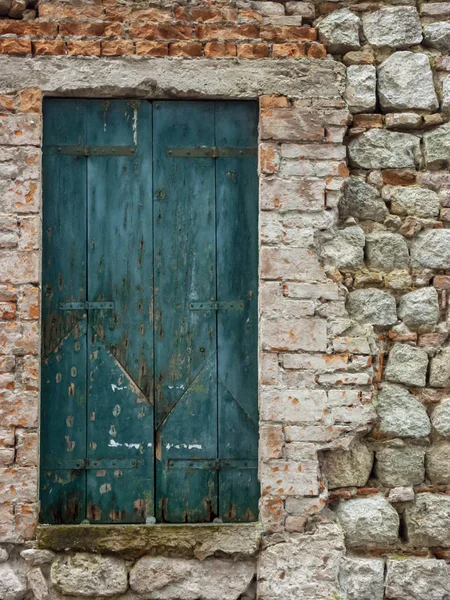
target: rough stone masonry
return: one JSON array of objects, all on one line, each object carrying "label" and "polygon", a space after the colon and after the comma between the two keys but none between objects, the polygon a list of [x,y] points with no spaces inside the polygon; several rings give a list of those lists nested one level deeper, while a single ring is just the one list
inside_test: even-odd
[{"label": "rough stone masonry", "polygon": [[[450,595],[450,323],[450,2],[303,0],[73,0],[0,0],[0,596],[1,600],[84,598],[187,600],[447,600]],[[66,530],[37,527],[38,415],[39,398],[40,186],[41,105],[44,95],[149,98],[258,98],[260,103],[260,478],[261,484],[260,523],[255,525],[174,527],[154,526],[100,530],[92,524]]]}]

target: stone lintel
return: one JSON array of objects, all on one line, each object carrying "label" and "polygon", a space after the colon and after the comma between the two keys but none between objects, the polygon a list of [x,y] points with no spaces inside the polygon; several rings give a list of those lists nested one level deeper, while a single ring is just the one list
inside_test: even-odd
[{"label": "stone lintel", "polygon": [[59,552],[67,550],[101,553],[111,553],[130,559],[146,555],[163,555],[176,557],[204,559],[209,556],[252,557],[258,553],[262,531],[261,523],[231,524],[133,525],[38,525],[37,530],[38,547]]},{"label": "stone lintel", "polygon": [[0,94],[13,93],[26,88],[37,88],[47,95],[68,95],[88,97],[179,98],[232,98],[255,99],[264,94],[288,95],[293,98],[316,99],[338,99],[345,88],[345,66],[333,60],[302,59],[296,60],[260,60],[256,66],[253,60],[231,60],[155,58],[124,57],[120,58],[56,57],[24,58],[0,55]]}]

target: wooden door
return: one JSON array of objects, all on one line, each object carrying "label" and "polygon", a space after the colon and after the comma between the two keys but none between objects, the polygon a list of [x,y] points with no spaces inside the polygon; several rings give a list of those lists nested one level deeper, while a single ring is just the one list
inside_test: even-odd
[{"label": "wooden door", "polygon": [[257,476],[257,180],[256,162],[257,110],[255,102],[151,102],[50,99],[44,104],[44,207],[41,462],[41,521],[53,523],[137,523],[155,515],[160,522],[255,521],[259,491]]}]

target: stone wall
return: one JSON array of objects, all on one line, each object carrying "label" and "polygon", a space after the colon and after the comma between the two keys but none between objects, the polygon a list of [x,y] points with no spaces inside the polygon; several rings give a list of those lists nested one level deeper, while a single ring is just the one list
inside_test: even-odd
[{"label": "stone wall", "polygon": [[[448,296],[450,277],[450,3],[385,2],[232,0],[219,2],[91,0],[32,4],[18,0],[0,0],[0,71],[0,453],[0,597],[9,600],[104,596],[165,599],[354,600],[445,600],[450,593],[450,363]],[[185,555],[185,540],[173,529],[180,548],[156,550],[143,542],[138,555],[127,556],[126,546],[85,542],[83,530],[61,546],[47,533],[36,540],[38,444],[41,99],[44,95],[111,97],[259,98],[260,104],[260,438],[261,522],[260,549],[242,550],[239,536],[209,551]],[[258,558],[257,587],[253,579]]]}]

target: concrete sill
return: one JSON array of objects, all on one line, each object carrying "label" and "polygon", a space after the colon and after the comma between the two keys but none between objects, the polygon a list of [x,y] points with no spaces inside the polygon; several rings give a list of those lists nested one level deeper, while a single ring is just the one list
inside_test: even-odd
[{"label": "concrete sill", "polygon": [[38,525],[36,533],[39,548],[48,549],[59,552],[70,550],[89,552],[115,554],[131,559],[146,555],[163,555],[177,557],[204,559],[209,556],[253,557],[258,552],[262,531],[262,525],[257,522],[242,524],[210,524],[168,525],[164,524],[144,525]]}]

